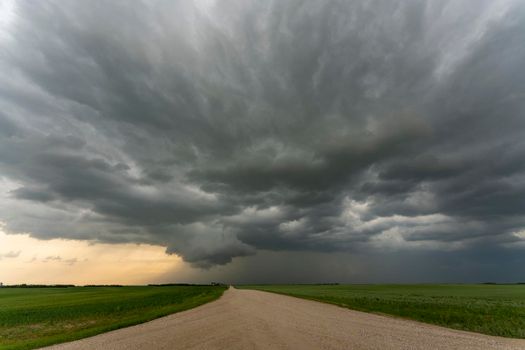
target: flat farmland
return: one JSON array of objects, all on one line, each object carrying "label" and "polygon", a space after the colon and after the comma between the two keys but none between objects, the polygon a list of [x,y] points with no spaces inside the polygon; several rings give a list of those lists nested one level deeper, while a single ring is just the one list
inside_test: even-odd
[{"label": "flat farmland", "polygon": [[525,285],[493,285],[489,284],[469,285],[425,285],[252,285],[236,286],[239,288],[254,289],[282,294],[329,303],[356,310],[400,317],[457,329],[499,336],[517,338],[525,338]]},{"label": "flat farmland", "polygon": [[82,287],[60,288],[0,288],[0,349],[28,349],[81,338],[147,321],[173,313],[189,309],[219,298],[227,287],[218,286],[139,286],[135,287]]}]

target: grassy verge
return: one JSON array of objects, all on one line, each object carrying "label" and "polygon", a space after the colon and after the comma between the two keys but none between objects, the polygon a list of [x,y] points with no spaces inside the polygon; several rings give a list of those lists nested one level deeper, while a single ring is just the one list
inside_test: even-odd
[{"label": "grassy verge", "polygon": [[14,350],[29,349],[77,339],[151,320],[166,315],[195,307],[220,297],[226,288],[219,286],[169,286],[164,287],[140,286],[136,287],[85,287],[63,288],[0,288],[0,350]]},{"label": "grassy verge", "polygon": [[253,285],[236,287],[262,290],[330,303],[356,310],[392,315],[414,320],[430,323],[452,328],[505,337],[525,338],[525,285]]}]

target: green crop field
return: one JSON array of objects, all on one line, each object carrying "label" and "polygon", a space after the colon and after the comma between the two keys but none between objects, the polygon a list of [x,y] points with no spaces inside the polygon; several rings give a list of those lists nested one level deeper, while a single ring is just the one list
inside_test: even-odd
[{"label": "green crop field", "polygon": [[0,349],[28,349],[76,339],[154,319],[172,313],[188,309],[216,299],[221,296],[226,287],[216,286],[172,286],[154,287],[139,286],[135,287],[83,287],[61,288],[0,288]]},{"label": "green crop field", "polygon": [[236,287],[262,290],[330,303],[356,310],[392,315],[453,328],[506,337],[525,338],[525,285],[253,285]]}]

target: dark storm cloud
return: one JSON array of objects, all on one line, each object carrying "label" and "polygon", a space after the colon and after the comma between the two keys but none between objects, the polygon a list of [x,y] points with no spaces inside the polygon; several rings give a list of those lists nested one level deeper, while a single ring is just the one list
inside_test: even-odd
[{"label": "dark storm cloud", "polygon": [[221,281],[232,284],[281,283],[329,283],[350,281],[357,283],[471,283],[489,282],[504,283],[523,281],[523,271],[516,268],[525,262],[523,252],[519,250],[500,249],[492,247],[479,247],[475,250],[463,251],[459,252],[427,250],[423,249],[407,251],[403,253],[388,251],[369,251],[365,254],[333,252],[329,253],[311,252],[280,252],[260,251],[257,255],[244,258],[241,264],[230,264],[205,271],[188,268],[175,270],[157,278],[155,282],[164,283],[175,280],[193,283],[209,283],[209,281]]},{"label": "dark storm cloud", "polygon": [[16,18],[6,26],[0,40],[0,174],[3,180],[2,218],[10,232],[26,232],[43,239],[58,237],[115,242],[145,242],[162,245],[194,265],[206,268],[256,253],[258,249],[277,251],[345,252],[373,256],[385,248],[395,261],[395,254],[460,251],[467,257],[493,247],[494,256],[511,249],[522,249],[525,238],[525,73],[521,66],[525,59],[525,7],[520,1],[483,1],[474,6],[468,1],[285,1],[188,1],[59,3],[53,1],[16,3]]}]

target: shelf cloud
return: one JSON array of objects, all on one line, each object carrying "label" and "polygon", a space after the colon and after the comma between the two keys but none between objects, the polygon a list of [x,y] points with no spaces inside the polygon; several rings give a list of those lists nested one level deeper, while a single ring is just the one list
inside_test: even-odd
[{"label": "shelf cloud", "polygon": [[9,20],[0,20],[0,219],[9,233],[26,232],[39,239],[60,238],[110,243],[144,243],[162,246],[195,267],[207,269],[220,265],[241,264],[261,251],[313,254],[332,253],[342,261],[349,255],[379,259],[384,252],[392,259],[414,256],[410,263],[425,259],[422,251],[480,265],[494,259],[506,263],[525,247],[525,35],[525,3],[516,1],[430,1],[231,1],[73,2],[14,2]]}]

